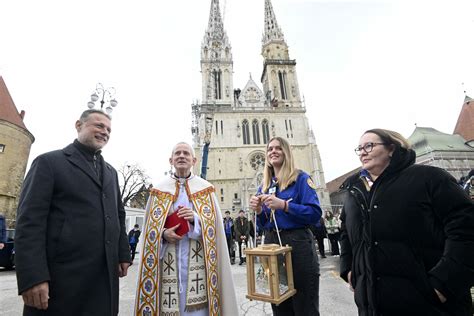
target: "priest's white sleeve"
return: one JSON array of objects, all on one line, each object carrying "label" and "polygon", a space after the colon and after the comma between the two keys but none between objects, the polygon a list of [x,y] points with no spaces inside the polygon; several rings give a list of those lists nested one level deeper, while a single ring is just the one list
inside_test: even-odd
[{"label": "priest's white sleeve", "polygon": [[194,218],[194,225],[190,223],[189,224],[190,229],[187,234],[187,235],[189,238],[197,240],[201,238],[201,228],[200,221],[199,217],[196,212],[193,212]]}]

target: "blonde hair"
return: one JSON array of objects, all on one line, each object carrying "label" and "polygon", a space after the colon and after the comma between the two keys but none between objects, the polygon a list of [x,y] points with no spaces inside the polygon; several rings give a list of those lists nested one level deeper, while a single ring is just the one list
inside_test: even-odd
[{"label": "blonde hair", "polygon": [[279,141],[283,154],[283,163],[280,170],[279,174],[277,175],[274,174],[274,169],[268,160],[268,156],[266,153],[265,160],[265,164],[263,172],[262,192],[267,192],[271,185],[273,176],[277,176],[280,192],[284,190],[294,182],[295,182],[297,178],[299,173],[299,169],[296,169],[290,145],[287,140],[280,137],[273,137],[268,141],[266,148],[268,153],[268,148],[270,143],[274,140]]}]

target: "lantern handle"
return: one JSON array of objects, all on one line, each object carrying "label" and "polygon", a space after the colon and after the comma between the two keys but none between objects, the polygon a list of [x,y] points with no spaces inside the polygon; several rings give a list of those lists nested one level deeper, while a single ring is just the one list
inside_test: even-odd
[{"label": "lantern handle", "polygon": [[254,240],[253,244],[256,249],[257,245],[257,213],[258,212],[254,211],[255,216],[254,217]]},{"label": "lantern handle", "polygon": [[278,238],[280,246],[281,247],[282,247],[282,243],[281,240],[278,226],[275,215],[275,210],[273,209],[271,209],[271,214],[273,218],[275,225],[276,231]]}]

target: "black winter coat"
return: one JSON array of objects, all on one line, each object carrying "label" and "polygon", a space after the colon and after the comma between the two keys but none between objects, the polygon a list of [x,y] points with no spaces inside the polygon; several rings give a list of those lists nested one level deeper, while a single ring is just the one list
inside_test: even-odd
[{"label": "black winter coat", "polygon": [[[414,164],[415,152],[396,149],[390,164],[374,183],[368,193],[359,175],[352,176],[342,186],[347,193],[341,217],[342,223],[341,248],[341,277],[347,281],[348,272],[352,271],[351,282],[355,290],[355,300],[361,315],[470,315],[470,288],[474,283],[474,205],[452,177],[445,171],[439,168]],[[446,296],[447,302],[442,304],[435,293],[434,287]]]},{"label": "black winter coat", "polygon": [[65,148],[38,156],[34,161],[25,179],[19,203],[15,240],[17,281],[19,294],[35,285],[45,281],[49,281],[49,306],[46,313],[30,307],[25,307],[24,315],[95,315],[99,316],[118,315],[119,284],[118,269],[119,262],[130,262],[130,253],[125,226],[125,212],[121,202],[116,171],[101,158],[103,178],[102,184],[90,164],[76,146],[72,144]]},{"label": "black winter coat", "polygon": [[[250,232],[250,227],[248,219],[244,217],[244,218],[237,217],[234,221],[234,225],[235,235],[236,240],[239,241],[241,236],[245,236],[247,239],[248,240]],[[242,221],[244,223],[241,223],[241,219]]]}]

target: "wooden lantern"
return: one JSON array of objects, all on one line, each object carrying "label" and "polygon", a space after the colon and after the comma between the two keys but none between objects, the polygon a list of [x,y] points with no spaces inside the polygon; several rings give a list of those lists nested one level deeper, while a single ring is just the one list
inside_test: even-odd
[{"label": "wooden lantern", "polygon": [[247,293],[246,297],[251,300],[256,300],[268,302],[278,305],[296,293],[294,286],[292,265],[291,256],[291,247],[287,246],[282,247],[276,244],[259,245],[258,247],[245,250],[246,258],[248,295]]}]

